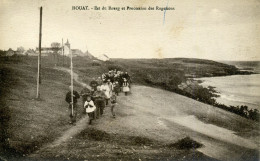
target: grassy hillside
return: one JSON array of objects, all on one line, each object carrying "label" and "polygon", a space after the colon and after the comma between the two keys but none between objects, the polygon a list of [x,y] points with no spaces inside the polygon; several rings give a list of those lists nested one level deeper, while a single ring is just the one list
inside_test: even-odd
[{"label": "grassy hillside", "polygon": [[[42,74],[42,83],[40,87],[40,93],[41,99],[36,101],[36,84],[37,62],[37,57],[24,58],[26,57],[17,58],[0,58],[0,118],[1,128],[0,143],[1,141],[0,150],[0,155],[4,155],[10,157],[14,155],[19,157],[27,154],[39,148],[43,143],[47,143],[53,140],[71,126],[68,124],[69,118],[67,108],[68,104],[64,101],[66,92],[68,91],[68,87],[70,83],[70,78],[69,74],[49,68],[50,64],[47,62],[43,63]],[[76,90],[79,87],[76,83]]]}]

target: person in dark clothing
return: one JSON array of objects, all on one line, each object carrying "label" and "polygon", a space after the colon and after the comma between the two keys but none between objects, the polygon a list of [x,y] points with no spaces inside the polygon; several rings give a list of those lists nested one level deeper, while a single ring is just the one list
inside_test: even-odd
[{"label": "person in dark clothing", "polygon": [[116,98],[116,97],[115,93],[113,93],[110,99],[111,101],[111,113],[113,117],[114,118],[115,118],[115,114],[114,109],[117,103]]},{"label": "person in dark clothing", "polygon": [[96,112],[96,117],[99,118],[101,114],[102,116],[103,112],[103,111],[105,107],[105,100],[106,96],[104,92],[100,89],[100,86],[97,87],[97,91],[95,91],[93,95],[95,101],[96,109],[97,107]]},{"label": "person in dark clothing", "polygon": [[125,72],[123,77],[126,78],[127,82],[128,81],[130,80],[130,76],[129,76],[128,72]]},{"label": "person in dark clothing", "polygon": [[90,83],[90,85],[92,92],[96,91],[97,90],[98,82],[96,80],[92,80]]},{"label": "person in dark clothing", "polygon": [[120,86],[118,82],[119,81],[117,81],[113,83],[113,90],[118,97],[120,90]]},{"label": "person in dark clothing", "polygon": [[[82,101],[83,105],[82,105],[84,108],[84,104],[87,99],[87,96],[91,94],[91,92],[87,87],[87,85],[84,85],[82,91],[80,93],[81,98],[82,96]],[[84,112],[85,114],[85,109]]]},{"label": "person in dark clothing", "polygon": [[[68,104],[69,102],[69,109],[70,115],[69,115],[71,120],[70,123],[72,124],[76,122],[77,110],[77,101],[80,97],[80,96],[77,91],[73,90],[73,99],[71,99],[71,94],[72,88],[70,85],[69,89],[70,87],[70,91],[66,94],[66,98],[65,100]],[[72,105],[73,107],[73,115],[72,112]]]}]

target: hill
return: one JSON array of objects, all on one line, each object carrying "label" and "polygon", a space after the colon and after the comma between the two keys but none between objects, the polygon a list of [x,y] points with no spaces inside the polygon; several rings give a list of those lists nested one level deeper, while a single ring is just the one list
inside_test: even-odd
[{"label": "hill", "polygon": [[241,70],[254,72],[259,73],[260,73],[260,61],[222,61],[223,63],[235,66],[239,69]]},{"label": "hill", "polygon": [[[37,62],[37,57],[18,57],[0,58],[0,59],[0,116],[1,120],[0,131],[0,156],[6,156],[10,157],[14,156],[18,158],[24,156],[41,147],[44,143],[52,141],[64,131],[69,128],[68,122],[69,120],[67,111],[67,105],[64,99],[70,83],[70,76],[65,72],[58,71],[48,66],[50,62],[43,63],[42,74],[42,83],[40,89],[41,100],[36,100],[36,84]],[[80,85],[75,84],[76,90]]]}]

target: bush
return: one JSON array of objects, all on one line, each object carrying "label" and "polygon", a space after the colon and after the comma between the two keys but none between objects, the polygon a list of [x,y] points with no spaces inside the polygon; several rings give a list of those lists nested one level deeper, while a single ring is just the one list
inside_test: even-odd
[{"label": "bush", "polygon": [[204,145],[193,140],[189,137],[186,137],[182,139],[175,143],[167,145],[169,146],[167,147],[169,147],[172,148],[170,147],[181,149],[194,149],[199,148],[203,146]]},{"label": "bush", "polygon": [[93,62],[92,65],[93,66],[101,66],[101,63],[97,62]]},{"label": "bush", "polygon": [[108,70],[115,70],[116,69],[117,70],[124,71],[123,67],[119,65],[113,64],[111,65],[109,65],[107,66]]}]

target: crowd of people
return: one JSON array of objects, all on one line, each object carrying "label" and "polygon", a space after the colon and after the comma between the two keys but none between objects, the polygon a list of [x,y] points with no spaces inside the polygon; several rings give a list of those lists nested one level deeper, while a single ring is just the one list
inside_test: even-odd
[{"label": "crowd of people", "polygon": [[[76,118],[78,109],[77,101],[81,96],[82,100],[83,104],[82,103],[83,110],[85,114],[88,114],[89,118],[89,124],[92,124],[92,120],[100,118],[103,114],[105,106],[106,107],[110,106],[112,115],[115,119],[115,113],[114,109],[117,103],[117,96],[118,96],[120,92],[124,92],[126,97],[130,90],[130,77],[128,73],[126,72],[119,71],[115,70],[111,70],[107,73],[103,73],[100,78],[99,76],[96,80],[93,79],[89,84],[91,88],[87,88],[87,85],[84,85],[83,88],[79,94],[77,91],[73,90],[73,98],[72,100],[71,93],[72,90],[70,86],[70,90],[67,94],[65,99],[68,104],[69,102],[70,120],[71,118],[70,123],[73,124],[76,122]],[[73,114],[72,112],[72,105],[74,110]]]}]

